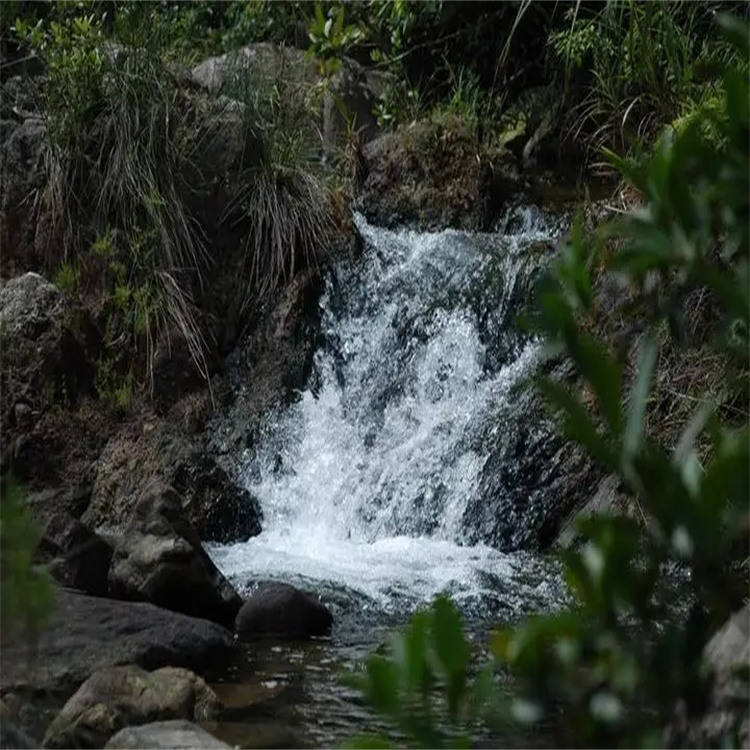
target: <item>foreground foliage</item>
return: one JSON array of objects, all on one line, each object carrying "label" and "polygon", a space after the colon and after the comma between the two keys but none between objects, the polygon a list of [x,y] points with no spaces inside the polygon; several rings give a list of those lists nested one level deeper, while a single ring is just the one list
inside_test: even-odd
[{"label": "foreground foliage", "polygon": [[[577,605],[568,612],[532,618],[519,627],[497,632],[490,643],[494,659],[477,681],[467,681],[467,647],[456,611],[448,601],[440,598],[429,612],[417,614],[404,634],[396,638],[388,656],[373,655],[362,688],[370,704],[422,747],[455,746],[476,721],[538,723],[553,728],[559,743],[577,746],[657,744],[678,706],[689,718],[704,711],[710,685],[702,665],[703,645],[733,610],[741,606],[747,591],[748,505],[750,498],[750,431],[747,424],[747,377],[750,370],[750,183],[750,101],[745,67],[749,56],[747,27],[726,16],[720,25],[743,64],[725,69],[720,107],[703,107],[684,127],[664,132],[651,158],[637,164],[608,153],[608,158],[643,197],[643,206],[587,237],[577,223],[570,241],[539,292],[537,313],[530,322],[548,341],[550,356],[567,355],[576,366],[580,381],[572,386],[544,376],[538,382],[568,437],[583,446],[605,471],[615,474],[640,504],[648,522],[644,525],[629,517],[593,516],[578,524],[583,544],[563,553],[566,578]],[[715,343],[739,377],[732,385],[744,395],[744,417],[740,421],[720,403],[706,398],[694,411],[673,451],[644,429],[665,330],[677,333],[687,289],[704,287],[720,307]],[[650,303],[650,319],[641,338],[633,377],[625,378],[625,364],[589,323],[596,301],[596,278],[603,273],[616,273]],[[494,675],[507,668],[515,678],[512,701],[501,692]],[[687,582],[681,608],[676,612],[669,593],[679,579]],[[697,445],[700,438],[711,442],[707,452]],[[738,588],[731,582],[738,573],[745,585]],[[446,702],[436,708],[436,689]]]},{"label": "foreground foliage", "polygon": [[26,634],[32,634],[46,622],[54,607],[54,592],[51,579],[46,571],[31,564],[41,534],[29,517],[25,502],[25,493],[23,488],[12,476],[4,477],[0,489],[2,496],[0,504],[0,630],[6,638],[19,626]]}]

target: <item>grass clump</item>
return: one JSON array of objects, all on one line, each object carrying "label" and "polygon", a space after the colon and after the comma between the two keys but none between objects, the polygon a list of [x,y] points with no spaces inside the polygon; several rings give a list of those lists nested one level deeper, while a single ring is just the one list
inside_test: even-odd
[{"label": "grass clump", "polygon": [[[299,268],[320,258],[330,227],[325,184],[313,171],[307,150],[314,137],[307,119],[285,101],[290,89],[280,80],[252,80],[247,70],[236,67],[234,79],[243,85],[227,86],[219,97],[197,93],[183,84],[174,59],[177,50],[165,28],[162,7],[126,7],[117,14],[115,36],[107,36],[99,17],[53,10],[35,24],[18,21],[14,30],[28,49],[44,58],[48,73],[39,91],[40,107],[48,130],[47,185],[36,197],[37,211],[51,218],[55,241],[51,253],[63,286],[94,299],[106,324],[107,359],[137,358],[136,368],[153,385],[154,362],[160,345],[170,348],[175,335],[185,342],[198,373],[208,379],[207,353],[212,345],[204,313],[212,295],[207,286],[217,273],[217,244],[239,238],[239,252],[246,255],[238,281],[247,300],[269,294]],[[245,151],[239,161],[220,172],[214,163],[217,150],[228,146],[226,129],[237,125],[231,114],[241,112]],[[131,372],[130,364],[122,363],[114,371]],[[72,277],[77,268],[80,282]]]}]

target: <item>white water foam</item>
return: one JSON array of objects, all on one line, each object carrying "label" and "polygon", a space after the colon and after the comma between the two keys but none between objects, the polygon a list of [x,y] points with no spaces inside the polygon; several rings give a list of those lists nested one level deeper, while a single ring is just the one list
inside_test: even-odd
[{"label": "white water foam", "polygon": [[241,458],[246,486],[259,498],[264,514],[263,533],[246,543],[214,546],[209,550],[220,568],[239,586],[250,580],[271,578],[332,584],[356,591],[387,610],[425,601],[445,590],[459,600],[499,600],[506,609],[527,608],[551,596],[550,566],[526,555],[507,555],[483,545],[464,546],[461,531],[468,499],[474,497],[487,455],[482,438],[492,428],[496,405],[513,398],[513,389],[530,371],[539,352],[537,343],[517,337],[502,365],[490,368],[476,305],[511,326],[510,303],[520,277],[530,262],[529,247],[556,238],[560,229],[528,209],[514,217],[515,227],[500,235],[472,235],[451,231],[432,234],[377,229],[356,218],[365,246],[362,257],[342,265],[324,297],[323,329],[327,343],[316,355],[317,384],[304,392],[296,403],[268,423],[259,451]]}]

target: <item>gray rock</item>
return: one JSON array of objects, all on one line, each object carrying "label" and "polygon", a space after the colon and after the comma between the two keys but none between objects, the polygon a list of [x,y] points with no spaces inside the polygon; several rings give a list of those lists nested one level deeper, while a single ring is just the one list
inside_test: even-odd
[{"label": "gray rock", "polygon": [[380,95],[392,81],[392,76],[367,69],[356,61],[348,58],[343,58],[339,69],[332,77],[327,86],[323,102],[323,138],[326,155],[330,156],[339,148],[345,145],[345,136],[348,126],[347,119],[352,123],[362,142],[366,143],[376,137],[380,132],[373,110]]},{"label": "gray rock", "polygon": [[146,486],[136,506],[133,517],[115,551],[109,573],[110,594],[118,598],[147,601],[174,611],[208,619],[231,626],[241,605],[240,597],[216,567],[202,546],[196,531],[184,518],[182,511],[182,500],[173,488],[155,480]]},{"label": "gray rock", "polygon": [[[0,348],[3,352],[0,388],[0,414],[3,423],[2,440],[4,462],[19,453],[19,447],[33,427],[33,412],[42,412],[53,403],[71,403],[83,394],[92,391],[94,384],[94,369],[91,351],[95,344],[92,330],[85,315],[53,285],[36,273],[27,273],[0,285]],[[20,411],[15,408],[17,404],[22,404]]]},{"label": "gray rock", "polygon": [[111,738],[104,747],[108,749],[127,749],[152,748],[170,750],[187,750],[197,748],[204,748],[208,750],[220,750],[231,747],[217,739],[204,730],[188,721],[182,720],[154,722],[136,727],[127,727],[121,730]]},{"label": "gray rock", "polygon": [[0,245],[3,249],[3,269],[5,274],[12,275],[36,266],[36,235],[39,230],[36,225],[33,196],[43,190],[47,181],[45,155],[50,151],[46,128],[41,118],[32,116],[28,109],[33,107],[33,91],[26,91],[21,83],[9,92],[10,84],[19,79],[12,79],[3,85],[0,97],[3,114],[2,140],[0,144],[0,163],[2,167],[3,184],[0,193]]},{"label": "gray rock", "polygon": [[298,78],[308,86],[318,80],[315,64],[303,51],[288,47],[283,47],[267,43],[255,43],[228,54],[209,58],[196,66],[191,72],[192,83],[213,93],[230,90],[236,76],[274,80],[282,75],[288,78],[291,71],[296,72]]},{"label": "gray rock", "polygon": [[95,671],[117,665],[135,663],[147,669],[157,669],[166,665],[179,666],[198,671],[216,667],[229,659],[234,641],[232,633],[214,623],[168,611],[147,603],[122,602],[88,596],[64,589],[57,592],[55,611],[48,624],[32,639],[22,634],[9,635],[3,632],[2,669],[0,673],[0,691],[31,689],[63,692],[74,690]]},{"label": "gray rock", "polygon": [[665,730],[664,743],[666,747],[702,748],[707,747],[750,747],[750,703],[748,699],[748,682],[750,666],[750,604],[746,604],[741,610],[732,615],[722,628],[711,638],[704,650],[705,665],[710,671],[712,680],[708,706],[704,714],[698,718],[686,716],[685,706],[678,706],[675,718]]},{"label": "gray rock", "polygon": [[101,748],[111,736],[124,727],[171,719],[184,719],[201,722],[216,719],[221,713],[222,705],[217,696],[200,677],[185,669],[166,667],[150,673],[135,665],[108,668],[94,673],[69,700],[47,730],[43,745],[52,748]]},{"label": "gray rock", "polygon": [[333,623],[333,616],[326,606],[318,599],[288,584],[275,582],[268,582],[261,585],[243,605],[237,616],[235,629],[240,639],[246,641],[268,636],[287,638],[303,638],[328,635]]}]

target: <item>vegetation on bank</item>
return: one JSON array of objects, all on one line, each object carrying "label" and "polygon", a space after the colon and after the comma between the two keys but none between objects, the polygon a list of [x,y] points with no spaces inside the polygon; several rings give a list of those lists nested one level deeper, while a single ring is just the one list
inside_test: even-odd
[{"label": "vegetation on bank", "polygon": [[[99,394],[127,407],[134,389],[149,382],[158,350],[175,337],[185,342],[199,371],[208,378],[212,325],[229,325],[212,306],[212,282],[222,269],[234,278],[236,328],[271,291],[326,250],[334,224],[333,193],[342,189],[343,153],[325,168],[304,102],[274,82],[248,80],[239,67],[228,99],[201,100],[180,79],[184,66],[257,40],[303,45],[317,65],[324,83],[337,74],[344,55],[395,74],[373,110],[381,127],[397,130],[420,118],[452,116],[469,125],[478,143],[492,143],[553,164],[570,157],[619,175],[639,198],[640,206],[588,237],[578,228],[539,296],[539,315],[529,322],[578,367],[578,382],[539,381],[567,434],[627,487],[650,522],[645,527],[627,518],[595,517],[582,524],[583,546],[563,554],[567,575],[579,607],[559,615],[540,617],[492,639],[493,662],[476,682],[468,679],[468,650],[458,615],[446,599],[416,616],[388,656],[372,656],[363,689],[370,704],[425,747],[452,742],[476,721],[552,722],[562,744],[661,742],[661,730],[681,703],[689,715],[703,710],[706,685],[699,658],[706,640],[747,591],[748,364],[748,52],[746,27],[716,20],[717,3],[493,3],[385,2],[362,3],[3,3],[0,32],[4,49],[19,59],[33,52],[45,62],[38,98],[50,139],[46,187],[35,199],[53,222],[47,264],[57,284],[98,311],[106,344],[99,369]],[[27,576],[35,540],[27,537],[15,490],[4,489],[1,511],[3,615],[14,616],[18,590],[45,584]],[[649,323],[616,345],[601,281],[614,273],[623,279],[633,306],[617,314]],[[243,156],[224,178],[205,157],[236,116],[242,121]],[[683,615],[674,615],[665,586],[665,570],[675,565],[688,573]],[[510,702],[498,692],[495,675],[506,668],[515,676],[516,697]],[[665,383],[663,373],[679,371],[687,379]],[[746,13],[745,4],[725,3],[721,8]],[[434,707],[435,689],[445,697],[445,706]],[[228,246],[239,249],[237,258],[219,251]],[[219,217],[207,215],[218,204],[226,211]],[[357,122],[349,123],[355,151]],[[47,611],[45,591],[37,614]]]}]

